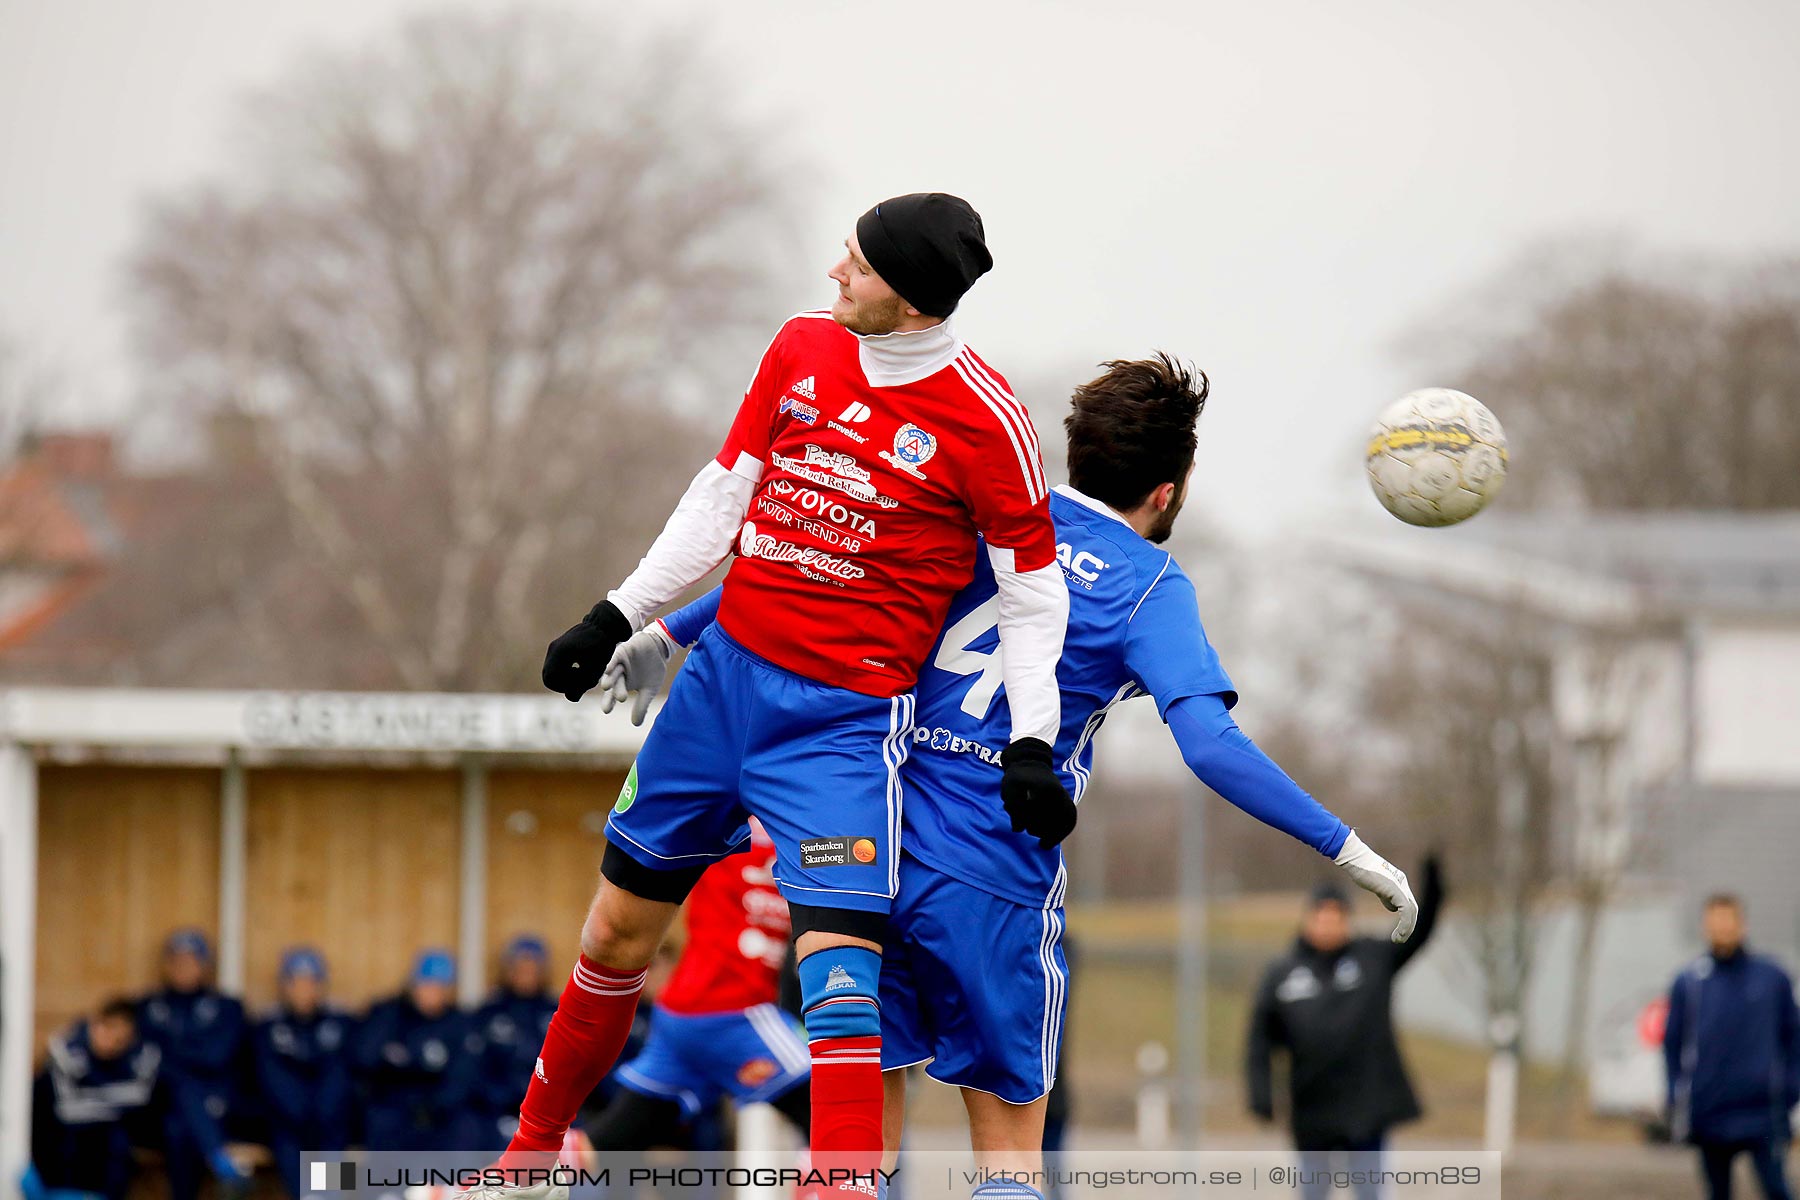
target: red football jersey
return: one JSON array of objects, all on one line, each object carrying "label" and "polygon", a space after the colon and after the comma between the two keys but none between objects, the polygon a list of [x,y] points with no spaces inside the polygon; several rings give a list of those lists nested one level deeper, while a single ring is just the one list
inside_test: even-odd
[{"label": "red football jersey", "polygon": [[999,375],[964,346],[950,364],[916,382],[874,387],[863,374],[857,338],[824,313],[806,313],[787,321],[765,353],[717,462],[743,476],[761,470],[724,586],[718,623],[744,646],[803,677],[882,698],[910,690],[945,618],[951,596],[970,580],[978,532],[1022,572],[1054,562],[1055,540],[1041,455],[1030,418]]},{"label": "red football jersey", "polygon": [[687,938],[682,955],[656,1003],[671,1012],[689,1015],[736,1011],[775,1001],[792,926],[788,909],[773,880],[774,846],[757,828],[751,849],[715,863],[699,878],[687,901]]}]

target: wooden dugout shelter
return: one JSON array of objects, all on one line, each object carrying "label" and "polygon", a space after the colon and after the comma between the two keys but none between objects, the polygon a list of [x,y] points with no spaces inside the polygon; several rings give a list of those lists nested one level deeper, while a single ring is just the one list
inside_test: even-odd
[{"label": "wooden dugout shelter", "polygon": [[310,942],[326,953],[334,1001],[354,1008],[399,989],[414,953],[430,945],[457,952],[461,1001],[473,1004],[489,990],[499,947],[525,929],[546,937],[554,963],[573,959],[582,916],[598,879],[604,821],[645,733],[619,716],[550,696],[240,692],[134,689],[17,688],[0,691],[0,1195],[9,1192],[29,1157],[30,1079],[45,1038],[110,994],[143,992],[154,983],[161,941],[176,926],[198,926],[215,944],[218,984],[257,1012],[274,999],[277,963],[285,946]]}]

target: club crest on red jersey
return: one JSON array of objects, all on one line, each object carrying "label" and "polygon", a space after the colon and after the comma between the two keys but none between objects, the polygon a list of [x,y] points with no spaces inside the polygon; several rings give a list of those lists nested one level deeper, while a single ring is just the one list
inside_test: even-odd
[{"label": "club crest on red jersey", "polygon": [[925,478],[920,467],[934,456],[937,450],[937,438],[914,424],[908,423],[901,426],[895,435],[893,452],[881,452],[880,457],[899,469],[918,478]]}]

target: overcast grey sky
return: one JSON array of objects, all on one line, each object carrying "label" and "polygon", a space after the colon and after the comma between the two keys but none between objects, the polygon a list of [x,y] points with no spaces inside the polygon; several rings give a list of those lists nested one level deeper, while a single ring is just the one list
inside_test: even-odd
[{"label": "overcast grey sky", "polygon": [[[1789,0],[1507,0],[1218,3],[1107,0],[1103,3],[987,2],[902,6],[817,2],[757,3],[675,0],[630,19],[690,23],[735,61],[744,100],[817,167],[790,183],[821,273],[856,213],[885,194],[931,188],[963,193],[984,213],[998,266],[963,306],[964,336],[1008,375],[1166,348],[1196,359],[1216,381],[1201,443],[1198,498],[1224,526],[1254,532],[1374,506],[1357,473],[1362,432],[1386,400],[1410,387],[1458,381],[1406,378],[1386,350],[1392,335],[1535,236],[1579,230],[1626,233],[1680,251],[1793,251],[1800,242],[1800,168],[1791,125],[1800,112],[1800,7]],[[119,264],[145,193],[189,180],[223,162],[230,103],[313,46],[357,43],[424,5],[397,0],[265,0],[0,0],[0,326],[70,370],[84,404],[103,407],[128,400],[131,376],[119,306]],[[793,307],[824,302],[824,282]],[[602,20],[624,6],[586,4]]]}]

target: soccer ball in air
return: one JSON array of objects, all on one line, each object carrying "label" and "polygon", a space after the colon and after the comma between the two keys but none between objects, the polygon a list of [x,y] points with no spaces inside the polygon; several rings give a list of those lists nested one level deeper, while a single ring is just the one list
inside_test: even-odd
[{"label": "soccer ball in air", "polygon": [[1445,526],[1461,522],[1481,510],[1501,487],[1508,464],[1505,433],[1491,411],[1471,396],[1451,389],[1429,388],[1410,392],[1389,406],[1374,424],[1367,449],[1366,465],[1371,488],[1387,511],[1411,525]]}]

